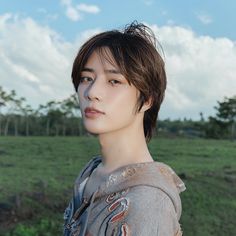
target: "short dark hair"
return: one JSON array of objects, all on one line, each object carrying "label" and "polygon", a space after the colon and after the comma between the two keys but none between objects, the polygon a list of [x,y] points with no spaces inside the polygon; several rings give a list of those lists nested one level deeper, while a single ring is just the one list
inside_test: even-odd
[{"label": "short dark hair", "polygon": [[88,59],[95,50],[102,54],[110,61],[112,61],[107,54],[105,48],[108,48],[113,58],[120,70],[122,75],[126,78],[129,83],[134,85],[140,92],[140,95],[137,102],[137,111],[140,110],[145,102],[151,99],[151,107],[146,111],[145,111],[143,124],[146,141],[150,140],[156,125],[159,110],[164,97],[166,86],[166,75],[164,62],[157,49],[157,41],[153,32],[148,26],[135,21],[124,28],[124,30],[112,30],[97,34],[84,43],[81,47],[73,63],[72,76],[72,80],[77,93],[80,81],[81,71],[84,67]]}]

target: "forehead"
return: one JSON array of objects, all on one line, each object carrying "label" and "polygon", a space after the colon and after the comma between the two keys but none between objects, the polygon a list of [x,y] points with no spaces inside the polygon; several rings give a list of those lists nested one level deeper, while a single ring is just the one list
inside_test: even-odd
[{"label": "forehead", "polygon": [[97,48],[89,55],[87,60],[86,61],[85,66],[90,62],[93,60],[99,60],[100,63],[105,67],[109,65],[116,68],[116,69],[120,69],[113,55],[112,54],[111,50],[107,47],[100,47],[102,48]]}]

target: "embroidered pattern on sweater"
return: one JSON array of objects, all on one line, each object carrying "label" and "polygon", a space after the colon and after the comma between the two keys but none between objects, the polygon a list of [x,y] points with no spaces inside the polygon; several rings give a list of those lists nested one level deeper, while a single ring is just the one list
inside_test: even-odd
[{"label": "embroidered pattern on sweater", "polygon": [[122,224],[114,228],[114,230],[112,232],[111,236],[130,236],[131,234],[130,228],[129,227],[127,223],[122,223]]},{"label": "embroidered pattern on sweater", "polygon": [[128,188],[124,190],[122,190],[122,191],[109,194],[105,201],[107,202],[105,203],[109,203],[108,204],[117,199],[121,197],[122,196],[126,195],[129,191],[129,188]]},{"label": "embroidered pattern on sweater", "polygon": [[116,174],[112,174],[108,177],[108,181],[106,183],[106,187],[108,188],[112,185],[113,185],[118,182],[121,182],[128,178],[130,178],[130,177],[135,175],[136,174],[137,174],[138,169],[142,166],[137,164],[135,167],[126,167],[122,173]]},{"label": "embroidered pattern on sweater", "polygon": [[114,223],[120,221],[127,215],[129,207],[129,202],[130,204],[129,198],[125,197],[120,197],[122,198],[119,198],[111,204],[108,207],[108,212],[112,213],[113,212],[116,210],[118,211],[111,217],[109,221],[110,223]]},{"label": "embroidered pattern on sweater", "polygon": [[120,232],[119,236],[129,236],[130,234],[129,228],[127,224],[125,223],[124,222],[121,226]]}]

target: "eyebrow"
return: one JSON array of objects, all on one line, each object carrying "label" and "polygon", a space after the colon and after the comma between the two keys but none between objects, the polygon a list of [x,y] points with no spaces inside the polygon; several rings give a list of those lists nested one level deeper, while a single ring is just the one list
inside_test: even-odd
[{"label": "eyebrow", "polygon": [[[109,69],[105,70],[105,73],[112,74],[120,74],[122,73],[118,70],[114,69]],[[82,69],[81,72],[87,71],[88,72],[95,73],[94,69],[86,67]]]},{"label": "eyebrow", "polygon": [[107,73],[116,74],[120,74],[122,73],[118,70],[114,69],[109,69],[104,71]]},{"label": "eyebrow", "polygon": [[84,68],[80,71],[82,72],[85,71],[94,73],[94,70],[90,68]]}]

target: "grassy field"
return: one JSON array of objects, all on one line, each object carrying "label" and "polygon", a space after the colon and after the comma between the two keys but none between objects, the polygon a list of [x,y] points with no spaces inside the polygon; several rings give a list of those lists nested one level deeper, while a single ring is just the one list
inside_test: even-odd
[{"label": "grassy field", "polygon": [[[93,156],[99,153],[99,146],[97,140],[91,137],[80,138],[76,137],[33,137],[28,138],[20,137],[0,137],[0,235],[9,236],[43,236],[62,235],[63,212],[71,196],[74,180],[85,163]],[[217,235],[221,236],[236,235],[236,227],[235,223],[236,215],[236,142],[215,140],[191,139],[170,139],[158,138],[152,140],[149,146],[151,153],[155,159],[170,165],[185,182],[187,190],[181,194],[183,209],[181,222],[185,236],[200,236]]]}]

